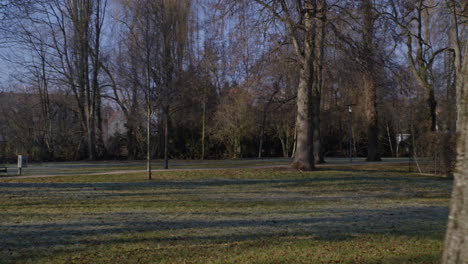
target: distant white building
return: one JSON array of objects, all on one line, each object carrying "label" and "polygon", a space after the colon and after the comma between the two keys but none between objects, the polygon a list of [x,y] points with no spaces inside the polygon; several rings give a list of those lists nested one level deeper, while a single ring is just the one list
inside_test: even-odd
[{"label": "distant white building", "polygon": [[402,142],[407,140],[411,135],[412,134],[402,133],[397,133],[396,136],[396,143],[399,144]]},{"label": "distant white building", "polygon": [[121,111],[116,110],[116,111],[111,112],[109,117],[106,121],[104,125],[105,139],[103,139],[107,142],[112,137],[116,135],[122,135],[126,134],[127,130],[126,125],[126,119],[124,113]]}]

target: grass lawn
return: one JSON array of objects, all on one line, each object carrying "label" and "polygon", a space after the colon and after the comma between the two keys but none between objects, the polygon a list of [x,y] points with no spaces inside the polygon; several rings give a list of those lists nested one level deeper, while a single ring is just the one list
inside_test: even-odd
[{"label": "grass lawn", "polygon": [[394,165],[326,167],[314,172],[301,172],[278,168],[156,172],[153,181],[147,181],[144,174],[75,176],[23,179],[0,179],[0,263],[439,263],[448,212],[451,181],[434,177],[421,176],[405,172],[406,167]]},{"label": "grass lawn", "polygon": [[[27,168],[23,169],[22,176],[40,175],[65,175],[86,174],[116,171],[121,171],[146,170],[146,161],[76,161],[74,162],[45,162],[43,163],[31,162]],[[267,158],[263,159],[245,159],[223,160],[169,160],[169,169],[188,169],[211,168],[242,168],[258,166],[268,166],[287,165],[292,161],[288,158]],[[0,164],[0,166],[8,166],[8,174],[1,173],[0,176],[17,176],[17,171],[16,164]],[[152,169],[164,169],[164,160],[152,160]],[[333,162],[343,162],[348,159],[339,159],[329,158]]]}]

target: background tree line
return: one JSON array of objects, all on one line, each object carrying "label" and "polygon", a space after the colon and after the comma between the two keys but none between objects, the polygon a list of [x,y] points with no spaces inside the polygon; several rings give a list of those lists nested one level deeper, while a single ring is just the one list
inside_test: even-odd
[{"label": "background tree line", "polygon": [[[216,0],[25,0],[21,1],[4,1],[1,7],[2,61],[10,70],[0,94],[0,139],[2,160],[26,153],[36,160],[64,160],[118,158],[186,158],[293,157],[296,168],[310,169],[325,156],[349,156],[350,145],[353,155],[366,156],[369,161],[379,160],[381,156],[435,156],[450,169],[454,153],[427,142],[453,143],[456,115],[455,103],[457,71],[460,67],[466,38],[466,18],[463,14],[462,1],[434,0],[327,1],[323,0],[228,1]],[[125,130],[113,131],[108,124],[117,110]]]}]

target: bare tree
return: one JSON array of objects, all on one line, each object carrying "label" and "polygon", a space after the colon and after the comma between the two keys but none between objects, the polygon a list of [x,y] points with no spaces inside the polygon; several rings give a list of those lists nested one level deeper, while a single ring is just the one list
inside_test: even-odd
[{"label": "bare tree", "polygon": [[437,6],[433,0],[420,0],[408,2],[391,0],[390,4],[392,11],[391,13],[386,13],[400,29],[405,39],[408,60],[412,71],[419,84],[426,90],[427,96],[427,103],[429,111],[429,127],[431,131],[437,131],[437,102],[435,94],[433,70],[433,66],[437,56],[447,50],[447,47],[436,48],[431,39],[431,20],[434,15],[434,11]]},{"label": "bare tree", "polygon": [[191,8],[190,1],[186,0],[174,1],[168,0],[158,1],[156,6],[160,14],[157,21],[160,28],[160,37],[159,39],[161,48],[159,52],[160,66],[152,68],[152,76],[158,85],[159,89],[160,100],[159,100],[163,116],[164,132],[164,168],[168,170],[169,164],[169,129],[171,102],[177,91],[177,85],[180,85],[180,77],[183,70],[183,66],[188,44],[189,28],[189,17],[191,14]]},{"label": "bare tree", "polygon": [[321,55],[315,53],[320,51],[322,43],[320,38],[322,31],[318,35],[316,29],[319,21],[323,21],[326,17],[322,14],[326,11],[325,1],[306,0],[304,1],[291,1],[279,0],[271,1],[255,0],[255,2],[273,18],[280,22],[286,30],[287,37],[293,45],[300,68],[300,77],[297,95],[297,109],[296,126],[297,134],[296,149],[293,162],[290,167],[303,170],[311,170],[315,168],[313,145],[314,129],[314,120],[318,121],[317,105],[320,103],[320,85],[316,85],[318,72],[321,67],[317,67]]},{"label": "bare tree", "polygon": [[252,96],[245,88],[239,87],[232,87],[224,94],[220,100],[220,103],[214,116],[215,124],[213,133],[215,137],[225,145],[230,158],[240,158],[242,154],[242,142],[246,137],[252,133],[252,118],[249,116],[252,111]]},{"label": "bare tree", "polygon": [[[127,118],[128,138],[129,143],[133,143],[132,137],[138,124],[138,120],[134,118],[138,111],[139,99],[140,94],[144,94],[144,100],[146,120],[146,155],[148,179],[152,180],[152,172],[151,161],[153,156],[151,136],[152,136],[152,120],[154,104],[153,102],[156,98],[156,87],[157,83],[153,75],[153,69],[159,64],[158,51],[160,47],[158,40],[160,34],[157,19],[157,3],[153,1],[130,1],[122,3],[123,15],[118,20],[124,25],[125,31],[125,54],[122,56],[130,61],[129,69],[122,69],[123,74],[130,73],[127,80],[128,86],[121,89],[117,89],[117,84],[114,83],[114,97],[125,113]],[[120,96],[123,92],[126,96]]]},{"label": "bare tree", "polygon": [[105,150],[102,137],[101,91],[100,72],[101,36],[107,1],[103,0],[69,0],[63,1],[55,0],[41,1],[15,1],[16,6],[22,15],[17,17],[18,23],[15,24],[16,33],[19,37],[19,42],[34,52],[33,57],[36,63],[36,70],[34,74],[41,79],[38,90],[44,105],[43,110],[46,121],[48,114],[48,96],[50,83],[48,79],[54,79],[54,85],[66,85],[73,95],[79,108],[83,135],[86,140],[87,159],[93,159],[104,156]]}]

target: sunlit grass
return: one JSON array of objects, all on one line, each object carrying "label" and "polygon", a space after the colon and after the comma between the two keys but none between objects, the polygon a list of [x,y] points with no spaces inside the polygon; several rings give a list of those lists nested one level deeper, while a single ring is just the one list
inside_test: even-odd
[{"label": "sunlit grass", "polygon": [[144,173],[72,176],[20,179],[0,179],[0,263],[241,263],[438,263],[441,252],[442,239],[446,223],[451,182],[445,179],[409,173],[401,165],[377,165],[328,167],[312,172],[300,172],[284,168],[181,171],[154,172],[152,181],[147,180]]}]

